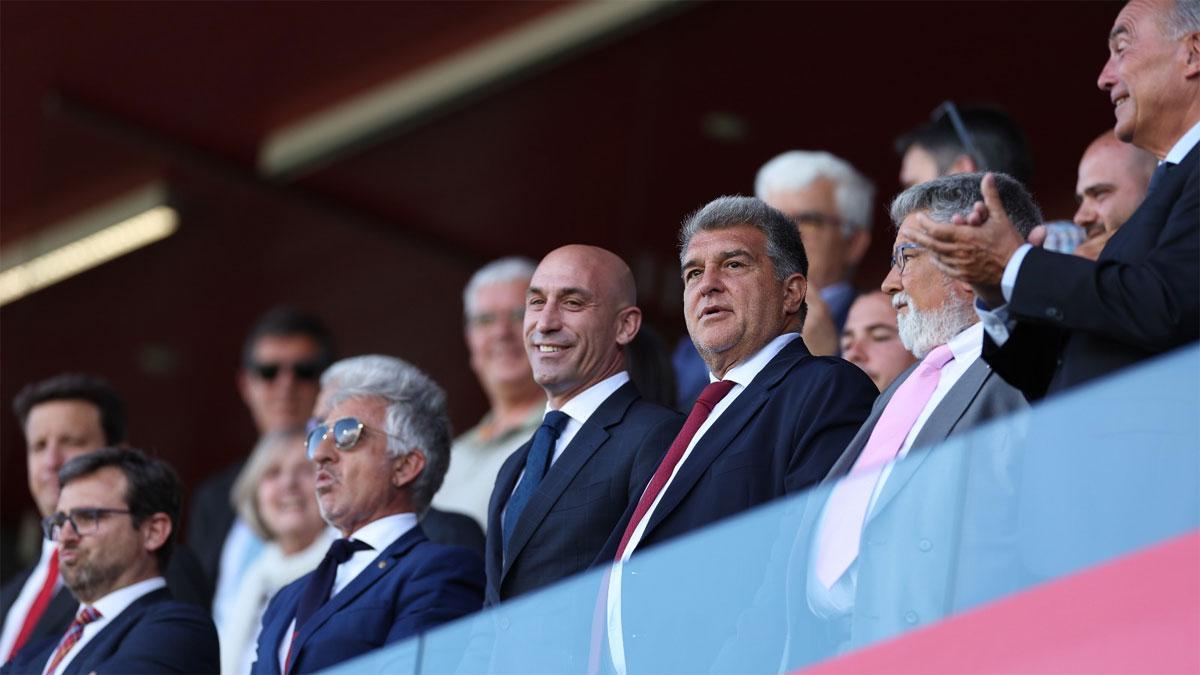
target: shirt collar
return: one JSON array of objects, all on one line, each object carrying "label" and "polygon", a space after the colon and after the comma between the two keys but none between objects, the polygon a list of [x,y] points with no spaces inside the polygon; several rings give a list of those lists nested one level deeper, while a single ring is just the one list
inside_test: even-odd
[{"label": "shirt collar", "polygon": [[143,596],[160,588],[166,587],[166,580],[160,576],[155,576],[135,583],[113,591],[92,603],[91,606],[97,610],[103,619],[112,619],[118,615],[134,602]]},{"label": "shirt collar", "polygon": [[973,360],[982,353],[983,327],[982,322],[977,322],[962,331],[946,344],[951,350],[957,362],[963,363],[969,360]]},{"label": "shirt collar", "polygon": [[[798,333],[788,332],[778,336],[750,357],[727,371],[723,379],[732,381],[744,387],[748,386],[752,381],[779,352],[793,340],[800,337]],[[710,381],[714,382],[718,380],[710,371]]]},{"label": "shirt collar", "polygon": [[[626,371],[622,371],[603,380],[587,388],[565,403],[560,410],[572,419],[581,423],[585,422],[608,397],[631,379]],[[547,403],[545,413],[549,412],[554,409]]]},{"label": "shirt collar", "polygon": [[417,515],[411,512],[394,514],[377,519],[361,527],[352,533],[349,538],[364,542],[369,545],[376,551],[381,551],[417,525]]},{"label": "shirt collar", "polygon": [[1200,122],[1198,122],[1179,139],[1162,160],[1172,164],[1178,164],[1182,162],[1185,157],[1200,141]]}]

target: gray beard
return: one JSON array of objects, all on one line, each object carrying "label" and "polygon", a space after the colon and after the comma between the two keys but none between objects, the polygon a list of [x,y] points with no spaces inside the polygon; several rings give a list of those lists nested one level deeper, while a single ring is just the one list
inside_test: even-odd
[{"label": "gray beard", "polygon": [[964,330],[977,322],[978,318],[969,300],[960,296],[951,294],[944,305],[934,310],[922,311],[915,305],[907,293],[900,292],[893,296],[893,303],[902,302],[907,303],[908,311],[905,315],[897,314],[899,338],[906,349],[919,359],[922,359],[937,346],[947,343]]}]

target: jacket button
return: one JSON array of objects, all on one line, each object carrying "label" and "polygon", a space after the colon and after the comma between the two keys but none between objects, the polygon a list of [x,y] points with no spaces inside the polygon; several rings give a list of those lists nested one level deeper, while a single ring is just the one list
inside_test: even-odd
[{"label": "jacket button", "polygon": [[1063,314],[1061,310],[1055,307],[1050,307],[1045,310],[1045,315],[1049,318],[1057,321],[1063,319]]},{"label": "jacket button", "polygon": [[499,627],[503,630],[507,630],[510,626],[510,620],[505,616],[501,616],[498,621]]},{"label": "jacket button", "polygon": [[922,539],[918,544],[919,550],[923,552],[929,552],[932,548],[932,543],[927,539]]},{"label": "jacket button", "polygon": [[918,616],[916,612],[912,611],[909,611],[904,614],[904,619],[906,623],[911,624],[915,624],[918,620]]}]

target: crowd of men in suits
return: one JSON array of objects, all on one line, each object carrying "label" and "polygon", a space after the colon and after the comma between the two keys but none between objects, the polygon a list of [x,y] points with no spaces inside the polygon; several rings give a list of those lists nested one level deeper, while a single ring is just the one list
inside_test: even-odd
[{"label": "crowd of men in suits", "polygon": [[[702,628],[684,619],[712,607],[737,607],[762,577],[751,571],[685,596],[668,610],[642,606],[661,577],[637,574],[645,550],[774,500],[826,483],[829,493],[805,516],[787,565],[796,599],[789,621],[852,647],[893,633],[917,613],[888,601],[897,582],[928,575],[885,547],[862,548],[873,532],[913,528],[902,507],[958,488],[956,461],[929,448],[982,423],[1200,338],[1200,171],[1200,4],[1194,0],[1133,0],[1122,8],[1108,37],[1110,54],[1097,83],[1114,103],[1116,125],[1089,146],[1079,165],[1077,224],[1086,230],[1076,253],[1049,250],[1049,231],[1025,186],[1032,168],[1019,130],[996,109],[945,106],[897,143],[905,188],[889,205],[895,235],[890,270],[877,291],[858,294],[847,282],[870,242],[871,185],[851,167],[829,153],[786,152],[762,167],[753,197],[719,197],[686,218],[678,236],[687,342],[675,350],[681,412],[643,395],[629,354],[643,326],[633,274],[620,256],[594,246],[562,245],[535,262],[509,258],[481,268],[464,293],[465,330],[473,367],[492,407],[479,426],[452,441],[444,391],[418,368],[395,357],[372,355],[336,360],[330,335],[318,319],[286,309],[268,313],[247,337],[238,387],[261,433],[302,437],[311,468],[311,494],[332,533],[316,566],[263,597],[247,669],[257,673],[315,672],[595,567],[605,569],[591,632],[546,649],[573,652],[557,662],[606,671],[709,670],[750,613],[707,614]],[[229,496],[243,463],[224,470],[195,492],[187,546],[178,543],[183,487],[168,464],[126,445],[121,398],[99,378],[67,374],[26,387],[13,405],[26,437],[30,492],[43,518],[44,539],[37,563],[0,589],[0,659],[4,673],[216,672],[222,662],[218,632],[239,593],[239,580],[266,543]],[[963,603],[943,586],[920,590],[921,623],[938,619]],[[712,566],[768,562],[772,541],[757,550],[712,550]],[[663,657],[665,646],[687,643],[695,648]],[[1004,461],[987,461],[982,471],[1006,472]],[[815,347],[827,335],[841,336],[840,346]],[[921,544],[938,547],[936,526]]]}]

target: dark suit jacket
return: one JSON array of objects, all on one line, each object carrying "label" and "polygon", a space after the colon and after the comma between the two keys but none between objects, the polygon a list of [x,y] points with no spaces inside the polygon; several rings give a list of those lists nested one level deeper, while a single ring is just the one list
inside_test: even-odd
[{"label": "dark suit jacket", "polygon": [[[202,607],[207,616],[209,600],[206,595],[206,586],[196,556],[188,547],[177,544],[165,574],[172,596],[184,602]],[[42,638],[60,639],[75,616],[79,603],[65,586],[61,586],[52,598],[29,638],[27,646]],[[8,613],[34,568],[30,566],[0,588],[0,630],[7,620]]]},{"label": "dark suit jacket", "polygon": [[[218,636],[212,622],[205,612],[194,604],[174,602],[168,589],[159,589],[139,598],[101,630],[69,663],[64,673],[217,673],[220,667]],[[61,639],[60,634],[29,645],[0,670],[4,673],[28,673],[40,675]]]},{"label": "dark suit jacket", "polygon": [[439,510],[431,507],[421,519],[421,526],[430,540],[435,543],[466,548],[474,552],[483,560],[485,541],[484,532],[475,519],[464,514]]},{"label": "dark suit jacket", "polygon": [[[419,633],[481,609],[485,572],[478,556],[465,549],[431,543],[419,525],[399,538],[380,553],[376,560],[317,611],[301,629],[292,645],[291,673],[305,673],[318,671]],[[263,616],[253,673],[280,673],[278,649],[292,620],[303,589],[314,573],[309,573],[281,590],[270,602]]]},{"label": "dark suit jacket", "polygon": [[554,462],[526,507],[513,533],[508,559],[503,557],[500,515],[514,489],[524,467],[533,439],[516,450],[501,466],[489,505],[486,566],[488,579],[486,601],[489,605],[533,590],[589,568],[625,510],[639,498],[653,472],[682,425],[683,415],[642,399],[634,382],[628,382],[608,397],[585,422],[558,460]]},{"label": "dark suit jacket", "polygon": [[[695,563],[663,569],[662,559],[644,555],[646,549],[784,495],[811,487],[825,476],[869,414],[878,391],[863,371],[841,359],[811,356],[801,339],[794,339],[762,370],[697,443],[654,510],[635,554],[622,570],[624,650],[630,671],[704,672],[712,664],[716,651],[734,630],[738,613],[750,605],[766,570],[773,538],[743,539],[740,546],[710,546],[688,555]],[[600,556],[610,562],[634,507],[628,508]],[[663,645],[687,645],[686,650],[667,650]]]},{"label": "dark suit jacket", "polygon": [[995,371],[1033,400],[1103,375],[1200,338],[1200,220],[1197,145],[1171,169],[1119,231],[1109,241],[1096,262],[1034,248],[1024,257],[1007,312],[1018,322],[1002,348],[985,336],[984,357]]},{"label": "dark suit jacket", "polygon": [[228,466],[202,482],[193,493],[188,516],[188,542],[198,555],[204,575],[210,605],[215,591],[223,545],[235,518],[230,496],[233,485],[245,464],[244,459]]}]

